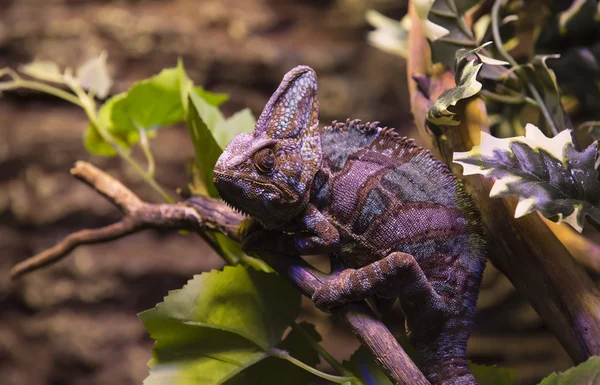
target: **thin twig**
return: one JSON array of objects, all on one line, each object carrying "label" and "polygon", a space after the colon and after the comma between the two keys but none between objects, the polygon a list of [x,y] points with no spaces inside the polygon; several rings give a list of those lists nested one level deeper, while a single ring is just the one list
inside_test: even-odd
[{"label": "thin twig", "polygon": [[11,270],[10,274],[13,279],[27,273],[48,265],[59,261],[80,245],[92,244],[110,241],[120,238],[135,232],[139,229],[136,223],[129,220],[123,220],[116,223],[97,229],[89,229],[83,230],[70,234],[59,243],[24,261],[14,266]]},{"label": "thin twig", "polygon": [[[216,231],[235,240],[240,240],[238,227],[244,218],[221,202],[207,197],[197,196],[176,204],[152,204],[143,202],[130,190],[114,178],[89,163],[79,161],[70,172],[94,189],[122,211],[125,218],[114,224],[97,230],[86,230],[72,234],[55,246],[40,253],[16,265],[11,272],[13,278],[59,261],[80,245],[111,240],[145,229],[167,229],[197,231]],[[370,352],[393,383],[399,385],[431,385],[410,359],[387,328],[364,303],[351,303],[332,310],[332,315],[346,323],[357,337]],[[301,258],[275,253],[261,252],[261,256],[276,272],[285,277],[306,296],[310,298],[323,281],[327,279],[327,275],[313,268]]]}]

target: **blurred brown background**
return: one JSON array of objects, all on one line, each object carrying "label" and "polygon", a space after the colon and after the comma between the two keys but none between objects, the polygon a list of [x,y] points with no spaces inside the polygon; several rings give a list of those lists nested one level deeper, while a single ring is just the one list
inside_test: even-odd
[{"label": "blurred brown background", "polygon": [[[103,226],[119,218],[116,211],[93,192],[69,176],[69,168],[79,159],[90,161],[113,174],[148,201],[157,199],[121,161],[91,156],[83,149],[82,136],[86,121],[83,111],[53,98],[30,92],[11,92],[0,97],[0,383],[4,385],[140,384],[145,379],[152,343],[135,314],[161,301],[169,290],[180,288],[193,274],[222,266],[221,259],[210,253],[197,236],[147,231],[113,243],[79,248],[63,262],[10,284],[7,273],[13,264],[44,249],[77,229]],[[134,82],[175,64],[181,56],[192,79],[210,90],[230,93],[231,100],[223,106],[226,114],[247,106],[257,115],[287,69],[300,64],[311,65],[319,75],[321,122],[350,117],[379,121],[411,135],[411,127],[404,61],[367,46],[364,11],[374,8],[398,19],[406,10],[406,1],[329,0],[296,1],[290,0],[119,0],[0,0],[0,68],[28,62],[36,57],[75,67],[103,51],[108,51],[110,70],[115,79],[114,93],[123,91]],[[552,371],[568,368],[571,362],[553,336],[544,327],[532,309],[514,291],[505,278],[491,267],[486,273],[474,334],[469,347],[472,360],[516,369],[517,384],[533,384]],[[163,128],[151,144],[159,165],[157,179],[171,190],[186,185],[185,159],[194,153],[184,127]],[[339,359],[347,358],[358,343],[305,301],[303,317],[315,323],[325,339],[324,346]]]}]

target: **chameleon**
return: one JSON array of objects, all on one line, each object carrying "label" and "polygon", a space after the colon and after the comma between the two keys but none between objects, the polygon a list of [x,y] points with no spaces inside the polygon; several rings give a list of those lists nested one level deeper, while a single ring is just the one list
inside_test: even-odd
[{"label": "chameleon", "polygon": [[309,66],[298,66],[286,74],[259,117],[253,132],[240,133],[232,139],[218,159],[213,171],[214,184],[224,202],[251,218],[241,245],[245,251],[273,251],[290,255],[328,254],[332,264],[331,274],[311,298],[317,307],[326,311],[349,302],[375,298],[384,304],[398,299],[405,318],[407,333],[421,359],[421,370],[432,384],[454,385],[477,384],[468,367],[466,348],[471,329],[484,266],[486,262],[484,236],[478,211],[459,180],[454,177],[447,165],[439,161],[428,151],[392,129],[380,126],[378,122],[363,123],[359,120],[346,120],[320,128],[318,118],[317,75]]}]

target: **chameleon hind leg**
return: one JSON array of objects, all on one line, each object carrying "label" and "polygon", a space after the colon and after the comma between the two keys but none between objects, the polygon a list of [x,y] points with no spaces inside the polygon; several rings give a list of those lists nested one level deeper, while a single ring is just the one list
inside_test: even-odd
[{"label": "chameleon hind leg", "polygon": [[422,370],[432,385],[477,385],[469,370],[466,355],[466,346],[471,328],[472,312],[463,313],[455,304],[435,291],[413,256],[399,252],[394,252],[385,258],[358,269],[347,269],[329,279],[314,293],[312,300],[320,309],[329,309],[350,302],[362,300],[372,295],[380,295],[386,297],[398,296],[402,309],[405,314],[408,334],[421,358]]}]

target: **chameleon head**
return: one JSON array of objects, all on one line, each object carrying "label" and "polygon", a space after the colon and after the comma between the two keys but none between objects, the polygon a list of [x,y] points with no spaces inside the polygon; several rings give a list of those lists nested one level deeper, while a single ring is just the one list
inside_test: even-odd
[{"label": "chameleon head", "polygon": [[267,228],[278,228],[300,213],[307,205],[314,177],[321,164],[321,149],[318,131],[318,106],[316,73],[308,66],[298,66],[286,74],[277,90],[272,96],[262,112],[252,133],[243,133],[236,136],[225,149],[214,167],[214,183],[221,196],[228,204],[257,219]]}]

